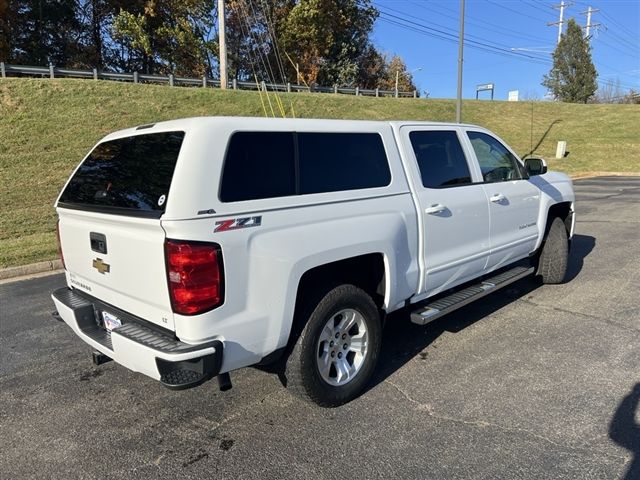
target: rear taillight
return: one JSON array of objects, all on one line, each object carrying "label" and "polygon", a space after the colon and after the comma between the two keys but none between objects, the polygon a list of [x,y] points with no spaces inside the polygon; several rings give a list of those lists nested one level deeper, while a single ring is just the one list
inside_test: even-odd
[{"label": "rear taillight", "polygon": [[60,259],[62,263],[63,268],[66,268],[65,265],[62,249],[60,237],[60,221],[58,220],[56,224],[56,234],[58,250],[58,254]]},{"label": "rear taillight", "polygon": [[168,282],[173,311],[178,314],[187,315],[199,314],[212,309],[222,304],[224,298],[223,285],[222,252],[219,245],[212,243],[190,242],[174,240],[166,240],[165,247]]}]

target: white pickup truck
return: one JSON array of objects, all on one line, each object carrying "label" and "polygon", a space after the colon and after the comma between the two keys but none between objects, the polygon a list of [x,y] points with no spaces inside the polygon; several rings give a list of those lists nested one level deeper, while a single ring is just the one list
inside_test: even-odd
[{"label": "white pickup truck", "polygon": [[221,389],[230,388],[229,372],[242,367],[278,362],[292,392],[326,407],[342,404],[358,396],[372,375],[379,355],[385,314],[405,307],[414,322],[424,324],[527,275],[536,274],[546,283],[563,282],[574,224],[574,195],[571,181],[565,174],[548,172],[542,158],[523,161],[499,138],[483,128],[471,125],[399,121],[393,122],[207,117],[175,120],[123,130],[104,137],[74,171],[57,200],[58,233],[68,286],[52,293],[57,313],[93,350],[96,364],[112,359],[130,369],[147,375],[172,388],[188,388],[218,375]]}]

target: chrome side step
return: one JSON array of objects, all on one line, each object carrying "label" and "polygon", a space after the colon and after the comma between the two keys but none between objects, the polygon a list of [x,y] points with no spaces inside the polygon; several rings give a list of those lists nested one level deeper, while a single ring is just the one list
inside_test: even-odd
[{"label": "chrome side step", "polygon": [[420,307],[411,313],[411,322],[421,325],[425,325],[447,314],[518,280],[533,273],[536,268],[528,267],[518,266],[486,279],[476,284],[471,285],[455,292],[447,296],[440,298]]}]

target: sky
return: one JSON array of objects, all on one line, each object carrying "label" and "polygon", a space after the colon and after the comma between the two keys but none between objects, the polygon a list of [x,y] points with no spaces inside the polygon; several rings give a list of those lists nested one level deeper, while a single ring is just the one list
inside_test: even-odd
[{"label": "sky", "polygon": [[[558,27],[546,24],[559,21],[559,9],[554,9],[560,2],[537,0],[465,0],[465,36],[463,80],[463,98],[476,98],[476,85],[494,83],[494,99],[506,100],[510,90],[518,90],[520,99],[544,99],[546,92],[540,81],[552,66],[551,54],[557,43]],[[460,0],[373,0],[373,4],[381,13],[375,24],[372,39],[378,49],[390,55],[398,54],[403,58],[422,96],[427,90],[430,98],[456,98]],[[598,73],[598,85],[619,82],[620,89],[626,93],[632,88],[640,92],[640,0],[592,0],[567,2],[570,6],[564,9],[564,19],[574,18],[583,28],[587,22],[585,13],[589,7],[600,10],[592,14],[591,24],[601,24],[591,30],[592,59]],[[490,91],[479,92],[480,99],[490,99]]]}]

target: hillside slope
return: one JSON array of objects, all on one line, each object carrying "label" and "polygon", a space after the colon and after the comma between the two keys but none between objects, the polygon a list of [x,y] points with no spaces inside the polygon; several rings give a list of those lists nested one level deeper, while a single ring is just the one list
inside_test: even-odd
[{"label": "hillside slope", "polygon": [[[118,129],[168,119],[201,115],[236,115],[263,116],[259,93],[195,88],[184,88],[100,81],[70,80],[0,79],[0,170],[2,178],[0,212],[0,268],[55,258],[55,215],[52,205],[58,192],[73,169],[92,146],[105,134]],[[552,168],[575,174],[594,171],[640,172],[640,105],[581,105],[544,102],[528,103],[477,101],[464,101],[463,122],[485,126],[498,134],[522,155],[535,148],[535,153],[549,159],[554,157],[557,140],[567,140],[570,154],[566,159],[550,162]],[[451,100],[371,98],[324,94],[291,94],[280,96],[289,111],[292,104],[297,117],[368,119],[405,119],[451,121],[455,118],[455,102]]]}]

